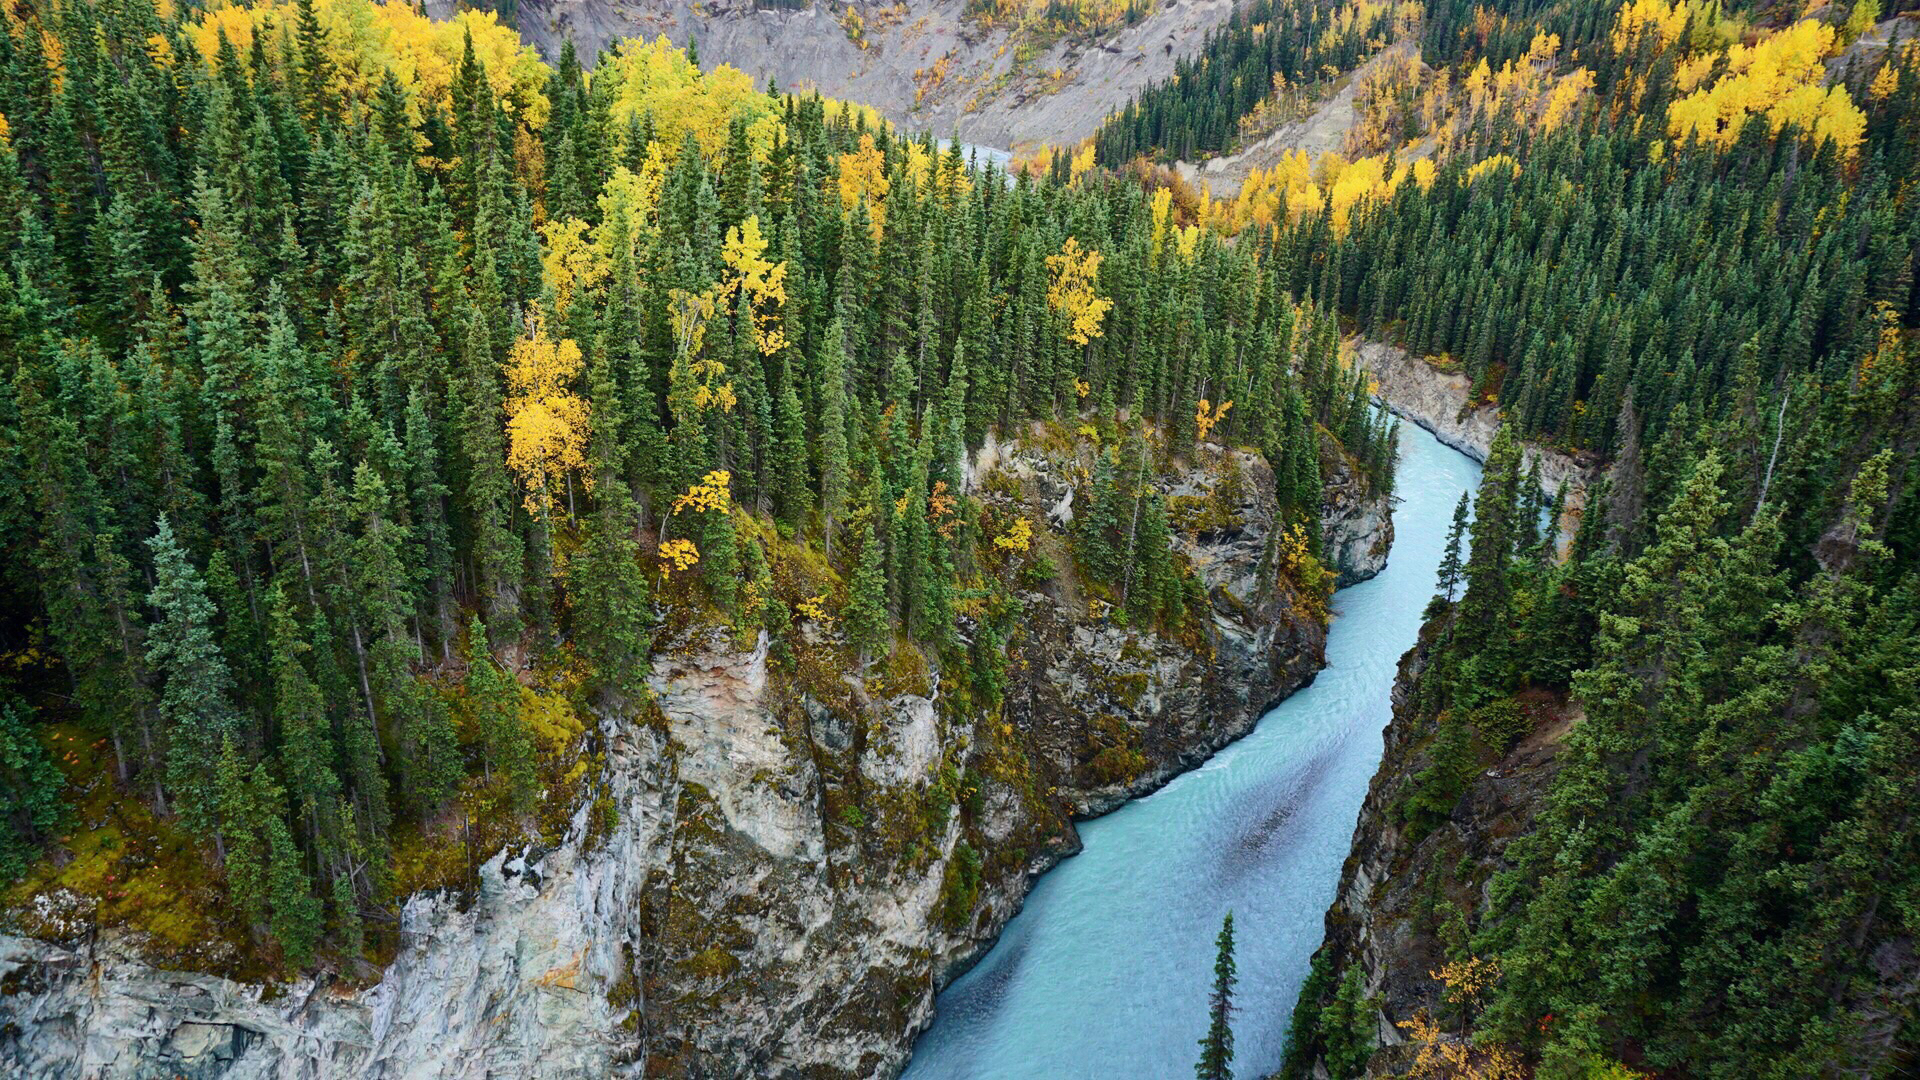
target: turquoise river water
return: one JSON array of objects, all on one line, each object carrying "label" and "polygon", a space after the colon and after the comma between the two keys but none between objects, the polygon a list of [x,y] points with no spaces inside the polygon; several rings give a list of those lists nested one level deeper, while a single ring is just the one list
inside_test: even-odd
[{"label": "turquoise river water", "polygon": [[1415,641],[1422,611],[1431,596],[1450,515],[1461,492],[1477,484],[1480,466],[1409,423],[1402,430],[1390,564],[1375,578],[1336,593],[1325,668],[1314,682],[1265,715],[1251,733],[1153,794],[1080,826],[1085,850],[1044,875],[988,954],[937,998],[934,1023],[918,1040],[904,1076],[910,1080],[981,1080],[1166,1077],[1191,1076],[1206,1018],[1215,936],[1226,910],[1235,912],[1238,970],[1235,1075],[1259,1078],[1279,1066],[1290,1012],[1323,928],[1369,781],[1379,761],[1398,659]]}]

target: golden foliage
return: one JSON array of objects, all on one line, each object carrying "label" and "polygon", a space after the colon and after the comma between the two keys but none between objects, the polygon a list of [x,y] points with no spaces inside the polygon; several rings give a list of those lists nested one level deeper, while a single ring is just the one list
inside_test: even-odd
[{"label": "golden foliage", "polygon": [[[1410,1077],[1455,1080],[1522,1080],[1532,1074],[1519,1054],[1497,1043],[1475,1044],[1468,1035],[1448,1036],[1424,1009],[1409,1020],[1398,1023],[1416,1049]],[[1482,997],[1501,977],[1501,968],[1496,958],[1469,957],[1465,960],[1451,962],[1429,975],[1444,984],[1443,997],[1470,1017],[1478,1013]]]},{"label": "golden foliage", "polygon": [[1775,133],[1791,123],[1816,141],[1832,141],[1843,155],[1854,155],[1865,136],[1865,118],[1843,85],[1825,86],[1825,59],[1835,44],[1834,29],[1814,20],[1807,20],[1773,34],[1752,47],[1736,44],[1726,51],[1726,74],[1713,84],[1669,105],[1667,131],[1678,140],[1690,137],[1725,148],[1735,143],[1749,118],[1763,115]]},{"label": "golden foliage", "polygon": [[1507,154],[1497,154],[1476,163],[1468,168],[1466,174],[1466,181],[1470,184],[1498,169],[1507,169],[1517,176],[1520,171],[1520,166],[1516,159]]},{"label": "golden foliage", "polygon": [[1068,339],[1083,346],[1103,334],[1101,324],[1112,303],[1110,299],[1099,295],[1096,289],[1098,272],[1103,257],[1098,250],[1082,250],[1076,238],[1069,236],[1059,254],[1045,257],[1050,276],[1047,298],[1050,307],[1069,318]]},{"label": "golden foliage", "polygon": [[830,631],[835,617],[827,611],[825,605],[828,596],[824,594],[803,598],[797,602],[795,609],[801,617],[818,623]]},{"label": "golden foliage", "polygon": [[1149,262],[1157,266],[1160,253],[1169,231],[1173,193],[1171,187],[1162,187],[1155,190],[1151,198],[1151,232],[1149,244]]},{"label": "golden foliage", "polygon": [[677,514],[689,509],[699,512],[730,513],[730,472],[726,470],[713,470],[706,474],[701,481],[691,486],[686,493],[676,497],[671,512]]},{"label": "golden foliage", "polygon": [[1892,64],[1886,64],[1877,72],[1869,88],[1869,98],[1877,103],[1890,99],[1899,89],[1900,73]]},{"label": "golden foliage", "polygon": [[693,135],[704,156],[718,163],[724,157],[731,118],[742,114],[748,121],[750,134],[758,131],[771,147],[771,131],[756,122],[766,117],[778,117],[780,103],[756,87],[751,77],[729,65],[720,65],[704,73],[663,35],[653,40],[625,39],[595,69],[594,80],[613,79],[610,112],[618,157],[624,149],[625,134],[633,117],[652,115],[656,139],[676,156],[688,133]]},{"label": "golden foliage", "polygon": [[1303,526],[1296,523],[1280,536],[1280,564],[1286,578],[1294,583],[1307,613],[1317,619],[1325,620],[1336,575],[1326,568],[1315,553]]},{"label": "golden foliage", "polygon": [[623,247],[627,256],[637,255],[640,236],[656,234],[658,229],[657,215],[668,163],[659,143],[650,144],[639,171],[635,172],[622,165],[615,165],[597,199],[602,217],[602,226],[595,230],[595,244],[603,260],[611,261],[618,247]]},{"label": "golden foliage", "polygon": [[1351,162],[1338,153],[1327,153],[1316,160],[1303,151],[1293,150],[1267,170],[1254,169],[1221,217],[1222,226],[1229,232],[1248,225],[1270,226],[1326,210],[1333,230],[1343,234],[1349,226],[1353,210],[1364,201],[1386,199],[1411,178],[1425,191],[1433,185],[1434,163],[1423,158],[1387,171],[1385,156],[1366,157]]},{"label": "golden foliage", "polygon": [[1447,1036],[1424,1010],[1411,1019],[1398,1024],[1415,1048],[1415,1057],[1408,1075],[1415,1078],[1431,1078],[1435,1080],[1524,1080],[1532,1074],[1520,1056],[1498,1044],[1476,1046],[1463,1038]]},{"label": "golden foliage", "polygon": [[863,133],[855,150],[839,156],[839,189],[844,210],[851,211],[865,199],[871,217],[873,238],[877,243],[883,232],[884,200],[890,188],[884,155],[880,152],[871,134]]},{"label": "golden foliage", "polygon": [[767,313],[766,309],[786,301],[784,282],[788,267],[786,262],[774,263],[764,258],[768,243],[762,235],[757,215],[750,215],[739,226],[729,227],[724,241],[723,258],[726,266],[734,272],[723,285],[723,294],[740,297],[747,306],[750,329],[762,355],[769,355],[788,345],[775,315]]},{"label": "golden foliage", "polygon": [[690,539],[676,538],[660,543],[658,550],[663,574],[669,575],[676,571],[686,571],[699,562],[700,555],[696,546]]},{"label": "golden foliage", "polygon": [[1093,141],[1089,138],[1081,148],[1072,155],[1069,162],[1069,169],[1070,181],[1077,183],[1094,165],[1095,147]]},{"label": "golden foliage", "polygon": [[1610,40],[1614,53],[1625,53],[1634,49],[1642,34],[1656,34],[1659,46],[1663,49],[1678,41],[1692,16],[1705,10],[1705,4],[1690,3],[1685,0],[1670,4],[1665,0],[1627,0],[1618,12]]},{"label": "golden foliage", "polygon": [[542,256],[542,265],[548,282],[555,290],[555,315],[564,315],[570,308],[576,291],[592,288],[607,278],[608,267],[601,250],[588,236],[591,226],[585,221],[570,218],[546,223],[542,231],[546,244]]},{"label": "golden foliage", "polygon": [[524,506],[531,515],[543,520],[553,513],[567,473],[583,468],[588,428],[589,403],[568,388],[568,383],[579,375],[583,367],[582,351],[572,339],[554,340],[546,337],[537,314],[529,320],[529,333],[512,345],[506,367],[508,387],[508,466],[519,478],[525,490]]},{"label": "golden foliage", "polygon": [[1572,115],[1579,100],[1592,92],[1595,84],[1595,73],[1583,66],[1557,82],[1548,94],[1540,122],[1541,132],[1550,133],[1556,130]]},{"label": "golden foliage", "polygon": [[[415,121],[421,120],[423,103],[432,102],[447,112],[467,36],[471,35],[476,58],[484,65],[489,86],[509,114],[535,128],[544,123],[550,106],[543,92],[550,71],[532,47],[521,43],[518,32],[500,23],[495,13],[467,8],[442,21],[429,18],[402,0],[314,0],[315,14],[325,31],[337,90],[343,100],[364,109],[389,69],[409,95],[409,112]],[[222,31],[244,56],[258,31],[270,34],[269,56],[291,46],[299,16],[295,4],[263,0],[251,4],[219,7],[188,24],[187,33],[202,57],[212,63]]]},{"label": "golden foliage", "polygon": [[1234,403],[1230,400],[1220,403],[1217,408],[1213,407],[1208,399],[1203,398],[1198,401],[1196,413],[1196,439],[1203,442],[1208,436],[1211,430],[1221,422]]},{"label": "golden foliage", "polygon": [[690,356],[699,352],[703,345],[705,328],[715,313],[717,301],[715,291],[693,292],[685,289],[672,289],[669,294],[669,319],[679,356]]},{"label": "golden foliage", "polygon": [[993,539],[995,547],[1006,551],[1024,553],[1030,549],[1033,532],[1032,524],[1024,516],[1015,519],[1004,534]]},{"label": "golden foliage", "polygon": [[538,691],[522,684],[520,688],[519,718],[534,738],[537,746],[549,756],[563,752],[586,729],[564,693]]}]

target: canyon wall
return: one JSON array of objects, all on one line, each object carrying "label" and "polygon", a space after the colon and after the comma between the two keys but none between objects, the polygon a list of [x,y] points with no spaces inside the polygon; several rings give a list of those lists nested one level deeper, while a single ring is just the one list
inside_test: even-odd
[{"label": "canyon wall", "polygon": [[[1173,634],[1120,625],[1079,592],[1060,530],[1088,451],[995,444],[969,469],[989,505],[1047,521],[1034,543],[1061,571],[1026,586],[1001,709],[967,699],[963,677],[898,662],[861,674],[777,657],[764,636],[746,642],[719,628],[687,631],[657,647],[648,705],[599,717],[608,799],[581,807],[558,846],[500,852],[482,866],[471,890],[414,895],[400,913],[400,951],[376,985],[358,988],[326,975],[266,986],[148,966],[136,942],[92,930],[81,917],[58,942],[0,936],[0,1071],[23,1077],[86,1077],[885,1076],[899,1071],[939,989],[983,951],[1017,910],[1035,876],[1078,847],[1073,822],[1152,789],[1249,729],[1264,711],[1311,678],[1324,659],[1325,624],[1262,567],[1276,512],[1271,475],[1259,455],[1207,446],[1159,479],[1164,491],[1210,502],[1207,528],[1175,536],[1208,608]],[[1387,507],[1333,457],[1327,467],[1328,528],[1359,560],[1341,570],[1350,579],[1377,569],[1386,549]]]}]

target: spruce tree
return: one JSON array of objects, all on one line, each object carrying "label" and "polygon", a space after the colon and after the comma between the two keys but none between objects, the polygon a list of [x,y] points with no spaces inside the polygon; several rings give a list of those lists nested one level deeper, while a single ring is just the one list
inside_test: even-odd
[{"label": "spruce tree", "polygon": [[502,783],[511,809],[523,813],[530,809],[539,791],[532,737],[520,713],[521,690],[516,680],[493,659],[486,625],[476,616],[470,622],[465,692],[480,739],[486,776]]},{"label": "spruce tree", "polygon": [[1438,570],[1438,587],[1440,595],[1449,606],[1453,601],[1461,579],[1463,568],[1461,543],[1468,524],[1470,508],[1470,496],[1463,491],[1453,513],[1442,558]]},{"label": "spruce tree", "polygon": [[1237,981],[1234,947],[1233,917],[1230,910],[1225,916],[1217,938],[1213,985],[1209,997],[1209,1025],[1206,1035],[1200,1041],[1201,1053],[1195,1067],[1196,1080],[1232,1080],[1231,1063],[1234,1057],[1233,1033],[1231,1026],[1234,987]]},{"label": "spruce tree", "polygon": [[148,545],[153,560],[155,584],[147,600],[160,617],[148,634],[146,660],[164,679],[159,705],[167,746],[167,779],[179,813],[191,828],[220,842],[217,792],[214,780],[225,743],[243,737],[241,720],[232,703],[233,682],[226,662],[215,641],[216,612],[202,578],[179,543],[169,520],[164,515]]},{"label": "spruce tree", "polygon": [[849,597],[842,618],[849,644],[855,649],[862,669],[875,653],[885,653],[890,646],[891,632],[886,605],[885,555],[870,522],[862,522],[856,568],[849,589]]}]

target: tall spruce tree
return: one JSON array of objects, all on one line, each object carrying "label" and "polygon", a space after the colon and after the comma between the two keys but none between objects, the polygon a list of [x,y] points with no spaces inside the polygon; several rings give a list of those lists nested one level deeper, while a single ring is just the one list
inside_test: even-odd
[{"label": "tall spruce tree", "polygon": [[1233,994],[1237,979],[1233,918],[1231,910],[1225,915],[1217,938],[1213,985],[1209,997],[1209,1026],[1206,1034],[1200,1041],[1201,1053],[1195,1067],[1196,1080],[1231,1080],[1234,1043],[1232,1028]]}]

